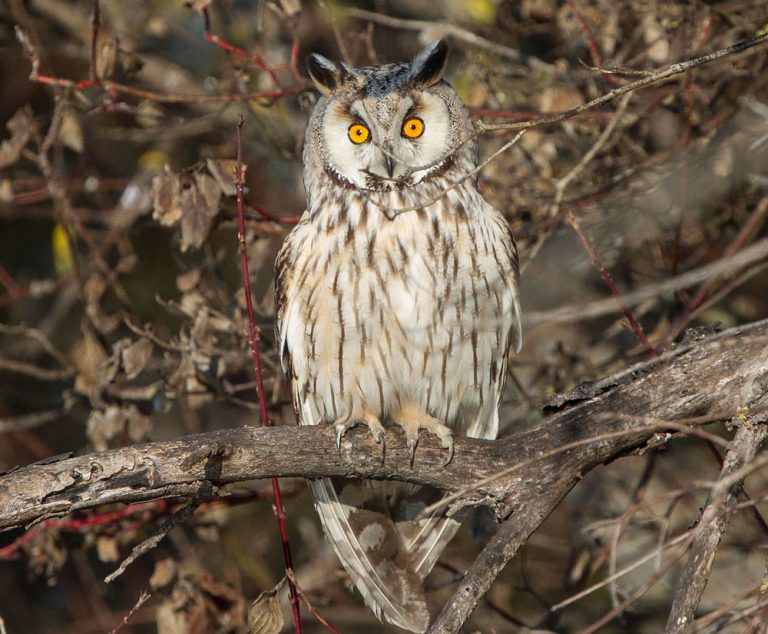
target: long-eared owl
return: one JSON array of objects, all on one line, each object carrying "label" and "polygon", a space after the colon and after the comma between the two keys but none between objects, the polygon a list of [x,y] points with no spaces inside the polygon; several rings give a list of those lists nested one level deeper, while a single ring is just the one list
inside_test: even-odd
[{"label": "long-eared owl", "polygon": [[[521,339],[516,246],[506,220],[481,196],[476,183],[477,143],[470,115],[456,92],[442,79],[448,51],[444,41],[436,41],[408,62],[355,69],[313,53],[307,60],[309,73],[321,95],[311,114],[304,147],[304,179],[308,209],[286,239],[276,262],[277,340],[299,422],[303,425],[332,424],[339,440],[354,424],[366,425],[377,442],[383,443],[383,425],[402,427],[413,460],[420,430],[439,436],[449,460],[453,450],[452,434],[491,439],[497,437],[499,405],[510,349],[519,350]],[[439,492],[406,484],[323,479],[310,483],[315,504],[326,535],[363,598],[376,616],[407,630],[424,632],[430,621],[422,583],[460,523],[441,514],[421,517],[422,508],[439,498]]]}]

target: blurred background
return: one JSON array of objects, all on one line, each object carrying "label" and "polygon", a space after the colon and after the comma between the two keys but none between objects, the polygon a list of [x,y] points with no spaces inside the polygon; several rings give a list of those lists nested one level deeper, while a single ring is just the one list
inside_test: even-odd
[{"label": "blurred background", "polygon": [[[217,429],[259,424],[239,267],[233,176],[237,122],[242,115],[250,272],[263,346],[269,411],[274,424],[295,424],[274,346],[272,268],[281,241],[304,209],[301,154],[305,124],[315,99],[302,60],[312,51],[359,66],[406,60],[437,37],[447,37],[452,49],[447,77],[482,126],[481,158],[488,157],[516,133],[499,125],[547,118],[670,65],[765,32],[768,2],[755,0],[652,2],[633,0],[272,1],[7,0],[0,11],[0,471],[67,452],[82,453]],[[503,435],[540,422],[547,398],[641,360],[685,338],[768,316],[768,49],[762,46],[671,78],[557,124],[535,127],[483,169],[478,178],[483,194],[507,217],[520,245],[525,340],[522,353],[512,359],[502,411]],[[124,632],[242,632],[252,600],[277,586],[284,574],[268,481],[232,486],[232,499],[209,502],[110,585],[102,580],[184,501],[112,507],[0,535],[0,626],[11,632],[108,632],[118,627],[146,589],[152,596],[134,610]],[[515,558],[471,619],[467,632],[579,631],[603,616],[632,591],[646,585],[643,595],[604,632],[659,632],[666,620],[679,568],[660,576],[661,564],[682,555],[674,540],[692,524],[720,467],[718,454],[700,439],[677,439],[661,452],[625,458],[588,473]],[[766,570],[765,473],[756,472],[745,483],[753,502],[736,515],[723,541],[700,610],[699,631],[761,632],[760,594]],[[386,631],[363,606],[324,540],[303,481],[282,481],[298,581],[318,610],[343,632]],[[435,614],[483,544],[463,529],[426,583]],[[252,610],[251,631],[279,632],[280,610],[276,602],[262,601]],[[304,608],[306,632],[326,631]],[[582,598],[574,595],[620,573]],[[713,425],[709,431],[729,437],[729,430]]]}]

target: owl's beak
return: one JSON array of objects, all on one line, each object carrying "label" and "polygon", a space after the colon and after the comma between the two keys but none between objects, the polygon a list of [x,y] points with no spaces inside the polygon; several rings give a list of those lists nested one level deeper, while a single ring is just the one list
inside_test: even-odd
[{"label": "owl's beak", "polygon": [[394,171],[395,167],[395,163],[393,157],[388,154],[384,154],[384,163],[388,177],[392,178]]}]

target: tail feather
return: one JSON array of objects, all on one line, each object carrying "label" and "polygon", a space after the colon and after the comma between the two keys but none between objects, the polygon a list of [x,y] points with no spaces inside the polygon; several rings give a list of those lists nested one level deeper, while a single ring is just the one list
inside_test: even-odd
[{"label": "tail feather", "polygon": [[[365,489],[358,482],[344,486],[344,495],[340,497],[333,482],[328,479],[321,479],[311,483],[315,504],[326,534],[339,558],[366,602],[376,616],[404,629],[414,632],[426,632],[430,619],[421,583],[423,578],[416,573],[409,552],[403,548],[402,541],[394,522],[382,512],[364,508]],[[346,499],[351,495],[359,499]]]}]

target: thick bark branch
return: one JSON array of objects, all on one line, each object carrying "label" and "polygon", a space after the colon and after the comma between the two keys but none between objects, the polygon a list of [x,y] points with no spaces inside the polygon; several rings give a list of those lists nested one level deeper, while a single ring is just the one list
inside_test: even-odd
[{"label": "thick bark branch", "polygon": [[632,450],[665,442],[663,422],[704,416],[727,419],[747,408],[751,415],[768,409],[768,320],[679,346],[655,360],[635,366],[599,382],[583,386],[558,399],[550,416],[537,427],[494,442],[457,438],[454,460],[443,468],[444,452],[435,438],[423,437],[411,469],[402,434],[388,431],[384,460],[379,447],[363,431],[353,431],[344,439],[340,455],[335,449],[333,431],[328,427],[242,429],[214,432],[23,467],[0,477],[0,530],[113,502],[129,502],[166,497],[191,497],[227,494],[221,487],[231,482],[274,476],[342,476],[398,480],[431,485],[454,493],[506,470],[514,470],[501,478],[480,484],[462,502],[490,504],[500,518],[508,518],[475,562],[432,628],[434,632],[457,632],[502,568],[586,471]]},{"label": "thick bark branch", "polygon": [[666,633],[678,633],[692,630],[696,611],[710,575],[720,541],[727,528],[736,505],[745,473],[734,483],[724,487],[718,484],[726,481],[739,472],[753,460],[768,431],[764,420],[751,419],[743,423],[736,434],[726,454],[718,483],[713,489],[701,516],[690,550],[687,561],[679,580],[666,628]]}]

